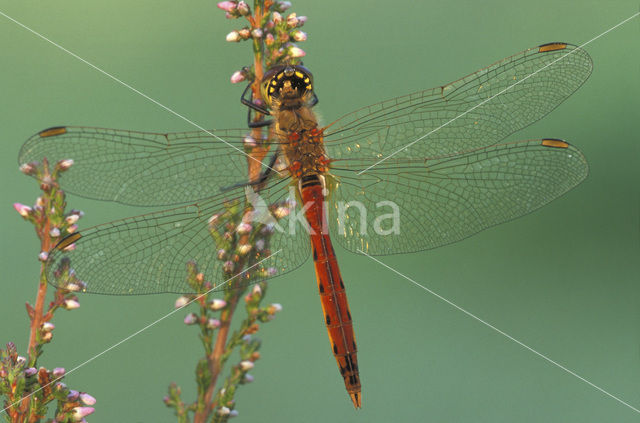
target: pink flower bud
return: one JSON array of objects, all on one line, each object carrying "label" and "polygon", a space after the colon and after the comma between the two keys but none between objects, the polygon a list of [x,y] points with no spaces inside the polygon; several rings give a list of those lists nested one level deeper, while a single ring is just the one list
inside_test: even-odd
[{"label": "pink flower bud", "polygon": [[213,299],[209,304],[209,308],[214,311],[217,311],[223,309],[227,304],[225,300],[219,299]]},{"label": "pink flower bud", "polygon": [[235,30],[226,35],[226,41],[231,42],[236,42],[240,41],[241,38],[239,32]]},{"label": "pink flower bud", "polygon": [[66,230],[69,234],[75,232],[77,230],[78,226],[76,225],[69,225]]},{"label": "pink flower bud", "polygon": [[56,237],[60,236],[60,229],[55,227],[50,230],[49,235],[52,237]]},{"label": "pink flower bud", "polygon": [[287,25],[292,28],[297,26],[298,22],[298,20],[296,14],[297,13],[291,13],[287,18]]},{"label": "pink flower bud", "polygon": [[96,399],[87,393],[84,393],[84,392],[79,395],[81,401],[86,405],[93,405],[96,403]]},{"label": "pink flower bud", "polygon": [[291,34],[294,40],[298,42],[306,41],[307,39],[307,35],[305,32],[298,30],[296,30]]},{"label": "pink flower bud", "polygon": [[276,6],[279,10],[284,12],[285,11],[291,7],[291,2],[287,1],[280,1],[276,3]]},{"label": "pink flower bud", "polygon": [[238,31],[240,37],[245,40],[249,38],[251,34],[250,30],[248,28],[244,28]]},{"label": "pink flower bud", "polygon": [[60,170],[64,171],[68,169],[74,164],[74,160],[70,159],[66,159],[58,162],[57,165],[58,166]]},{"label": "pink flower bud", "polygon": [[247,373],[246,375],[245,373],[244,380],[242,380],[246,383],[250,383],[254,381],[254,376],[251,375]]},{"label": "pink flower bud", "polygon": [[268,276],[272,277],[276,275],[277,273],[277,269],[273,267],[269,267],[267,270],[267,272]]},{"label": "pink flower bud", "polygon": [[219,327],[220,327],[221,323],[220,320],[211,318],[207,320],[207,328],[210,329],[215,329]]},{"label": "pink flower bud", "polygon": [[55,325],[53,323],[49,322],[44,322],[42,326],[42,330],[46,332],[49,332],[55,329]]},{"label": "pink flower bud", "polygon": [[219,249],[217,253],[217,257],[219,260],[223,260],[227,258],[228,255],[226,250],[222,249]]},{"label": "pink flower bud", "polygon": [[240,368],[245,372],[252,369],[254,367],[254,363],[248,360],[245,360],[240,362]]},{"label": "pink flower bud", "polygon": [[54,368],[52,373],[54,378],[60,378],[64,376],[66,372],[64,368],[58,367],[56,368]]},{"label": "pink flower bud", "polygon": [[25,372],[25,376],[29,377],[34,375],[37,373],[37,369],[33,367],[32,367],[25,369],[24,374]]},{"label": "pink flower bud", "polygon": [[252,291],[252,295],[259,296],[263,295],[262,294],[262,290],[260,286],[260,285],[257,284],[253,286]]},{"label": "pink flower bud", "polygon": [[251,251],[252,247],[250,244],[242,244],[237,247],[237,250],[240,255],[245,255]]},{"label": "pink flower bud", "polygon": [[44,251],[42,251],[38,256],[38,258],[39,260],[44,262],[45,261],[48,259],[48,253]]},{"label": "pink flower bud", "polygon": [[242,222],[238,225],[237,230],[237,232],[240,234],[246,234],[252,231],[252,225],[248,223],[244,222]]},{"label": "pink flower bud", "polygon": [[241,0],[241,1],[238,2],[237,7],[238,12],[243,16],[245,16],[249,14],[250,13],[250,9],[246,2]]},{"label": "pink flower bud", "polygon": [[215,214],[210,217],[212,218],[209,218],[208,223],[210,227],[216,225],[219,219],[220,215],[219,214]]},{"label": "pink flower bud", "polygon": [[220,416],[226,416],[230,414],[230,409],[227,407],[223,406],[219,408],[217,412]]},{"label": "pink flower bud", "polygon": [[271,46],[274,42],[274,36],[270,33],[268,33],[265,38],[265,42],[267,46]]},{"label": "pink flower bud", "polygon": [[261,251],[264,249],[265,243],[264,239],[259,239],[255,241],[255,246],[256,250]]},{"label": "pink flower bud", "polygon": [[272,19],[273,21],[276,25],[281,23],[283,20],[283,19],[281,14],[277,12],[273,12],[272,15]]},{"label": "pink flower bud", "polygon": [[70,282],[66,284],[64,288],[65,289],[72,292],[77,292],[81,290],[82,288],[81,286],[75,283],[71,282]]},{"label": "pink flower bud", "polygon": [[229,273],[233,271],[234,267],[235,267],[233,262],[231,261],[227,261],[223,264],[223,268],[224,272]]},{"label": "pink flower bud", "polygon": [[278,219],[282,219],[290,214],[290,208],[285,206],[281,206],[276,208],[273,212],[273,216]]},{"label": "pink flower bud", "polygon": [[189,298],[188,298],[184,296],[180,296],[175,302],[175,308],[181,308],[185,306],[185,305],[189,303]]},{"label": "pink flower bud", "polygon": [[66,223],[70,224],[70,225],[74,224],[79,220],[80,216],[77,214],[71,214],[65,218]]},{"label": "pink flower bud", "polygon": [[236,409],[230,411],[229,415],[230,419],[232,417],[237,417],[239,413],[237,412],[239,411],[235,410]]},{"label": "pink flower bud", "polygon": [[45,332],[42,336],[41,338],[43,342],[47,343],[51,341],[52,337],[53,336],[51,332]]},{"label": "pink flower bud", "polygon": [[263,34],[263,33],[262,29],[258,28],[256,28],[251,31],[251,34],[254,39],[258,39],[262,38]]},{"label": "pink flower bud", "polygon": [[76,421],[81,421],[84,417],[89,415],[91,414],[96,410],[92,407],[76,407],[72,409],[73,413],[72,418]]},{"label": "pink flower bud", "polygon": [[241,82],[245,80],[245,77],[244,72],[240,71],[237,71],[233,73],[230,79],[231,83],[235,84]]},{"label": "pink flower bud", "polygon": [[273,315],[274,314],[281,311],[282,309],[282,308],[281,304],[277,303],[274,303],[269,306],[267,310],[269,314]]},{"label": "pink flower bud", "polygon": [[68,310],[71,310],[76,309],[80,307],[80,303],[76,300],[72,299],[69,299],[65,300],[62,307]]},{"label": "pink flower bud", "polygon": [[25,174],[27,175],[31,175],[35,173],[36,169],[36,167],[31,163],[27,163],[20,165],[19,170]]},{"label": "pink flower bud", "polygon": [[189,314],[185,316],[184,321],[185,324],[188,325],[192,325],[198,322],[198,316],[194,313],[189,313]]},{"label": "pink flower bud", "polygon": [[42,196],[38,196],[36,200],[36,206],[40,207],[41,208],[45,205],[44,200]]},{"label": "pink flower bud", "polygon": [[256,146],[257,145],[256,141],[252,136],[248,135],[243,139],[243,143],[245,147],[252,148]]},{"label": "pink flower bud", "polygon": [[67,399],[70,401],[76,401],[78,398],[80,393],[78,391],[74,390],[70,390],[69,394],[67,395]]},{"label": "pink flower bud", "polygon": [[307,18],[308,20],[307,16],[300,16],[296,19],[298,19],[298,25],[299,27],[304,25],[305,22],[306,24]]},{"label": "pink flower bud", "polygon": [[235,2],[231,1],[222,1],[217,4],[217,7],[225,11],[230,13],[235,11],[237,6]]},{"label": "pink flower bud", "polygon": [[29,207],[20,203],[14,203],[13,206],[16,211],[24,218],[28,217],[32,211],[33,210]]},{"label": "pink flower bud", "polygon": [[306,54],[306,52],[298,47],[294,45],[293,45],[288,49],[288,53],[290,57],[295,58],[304,57]]}]

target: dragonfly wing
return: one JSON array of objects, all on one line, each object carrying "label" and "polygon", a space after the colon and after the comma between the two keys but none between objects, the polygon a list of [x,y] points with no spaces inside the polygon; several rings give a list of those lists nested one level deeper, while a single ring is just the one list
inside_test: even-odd
[{"label": "dragonfly wing", "polygon": [[333,168],[337,187],[332,192],[330,211],[330,228],[337,242],[352,252],[360,250],[373,255],[413,252],[433,248],[461,240],[482,230],[527,214],[557,198],[580,183],[588,174],[588,166],[585,158],[578,149],[561,140],[545,139],[498,144],[451,155],[422,159],[408,159],[392,158],[358,175],[361,170],[369,167],[373,160],[349,161],[349,168]]},{"label": "dragonfly wing", "polygon": [[242,141],[248,131],[243,129],[231,130],[211,130],[215,137],[203,131],[166,134],[86,127],[58,127],[41,131],[26,141],[19,154],[19,164],[42,160],[44,156],[52,163],[65,159],[74,159],[74,165],[60,177],[61,183],[65,190],[88,198],[113,201],[131,205],[150,206],[181,204],[211,197],[219,192],[220,187],[229,186],[247,180],[247,158],[242,152]]},{"label": "dragonfly wing", "polygon": [[[73,234],[50,252],[48,259],[48,280],[53,284],[65,282],[55,276],[66,268],[72,268],[78,278],[87,284],[86,292],[115,295],[125,295],[167,293],[192,293],[193,289],[187,284],[187,262],[195,261],[208,280],[215,281],[220,285],[216,290],[222,290],[233,285],[246,274],[229,281],[233,275],[237,274],[243,269],[234,269],[231,273],[223,271],[224,262],[234,262],[234,254],[249,264],[261,262],[250,270],[251,283],[291,271],[302,264],[309,255],[309,242],[305,232],[299,230],[298,235],[264,229],[272,222],[263,216],[251,222],[254,229],[248,242],[253,248],[247,253],[240,253],[240,235],[236,229],[242,212],[249,203],[256,204],[241,188],[201,202],[103,224]],[[286,203],[286,178],[273,183],[271,187],[259,192],[264,205],[275,206]],[[218,258],[218,251],[222,247],[230,252],[226,257]],[[63,249],[69,242],[74,242],[74,249]],[[237,241],[235,249],[228,246]],[[212,237],[210,229],[218,235]]]},{"label": "dragonfly wing", "polygon": [[592,60],[585,51],[565,43],[553,43],[523,51],[449,84],[375,104],[346,115],[331,125],[325,132],[325,142],[329,156],[333,159],[354,157],[381,160],[390,156],[399,157],[428,157],[441,156],[494,144],[543,117],[567,98],[585,82],[592,70]]}]

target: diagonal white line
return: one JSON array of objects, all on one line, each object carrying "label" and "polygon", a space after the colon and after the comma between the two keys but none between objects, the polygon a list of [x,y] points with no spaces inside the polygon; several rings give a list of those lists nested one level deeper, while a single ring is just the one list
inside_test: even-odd
[{"label": "diagonal white line", "polygon": [[640,410],[603,389],[569,369],[532,348],[477,316],[466,310],[412,279],[366,253],[358,249],[357,251],[362,254],[373,260],[384,267],[393,272],[453,307],[481,323],[528,350],[543,359],[568,373],[615,400],[640,414]]},{"label": "diagonal white line", "polygon": [[221,284],[214,287],[202,294],[196,297],[187,303],[180,307],[175,309],[126,337],[104,350],[71,369],[65,372],[65,375],[51,381],[45,385],[23,397],[18,401],[11,404],[1,411],[4,412],[15,405],[27,399],[36,393],[82,367],[91,362],[148,329],[186,307],[214,290],[222,287],[238,276],[251,269],[283,250],[281,249],[268,256],[237,274],[228,279]]},{"label": "diagonal white line", "polygon": [[244,155],[266,167],[276,172],[277,174],[282,175],[280,172],[263,163],[263,162],[252,157],[237,147],[228,142],[179,113],[161,103],[116,77],[65,48],[41,34],[4,13],[0,10],[0,15],[1,15],[40,38],[51,44],[61,50],[87,65],[106,76],[127,88],[188,123],[220,141],[233,148]]},{"label": "diagonal white line", "polygon": [[517,85],[525,81],[536,74],[582,48],[613,30],[624,24],[630,20],[640,15],[640,11],[633,15],[607,30],[586,42],[578,46],[578,48],[567,53],[527,76],[511,85],[494,95],[455,117],[412,142],[399,149],[388,156],[383,158],[356,174],[359,175],[365,172],[413,145],[467,114]]}]

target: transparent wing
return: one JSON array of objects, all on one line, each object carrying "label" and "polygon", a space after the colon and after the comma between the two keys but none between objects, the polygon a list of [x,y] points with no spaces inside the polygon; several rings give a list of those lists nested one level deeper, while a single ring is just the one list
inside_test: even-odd
[{"label": "transparent wing", "polygon": [[[241,253],[242,235],[237,228],[239,211],[243,210],[249,200],[242,188],[201,202],[103,224],[81,231],[51,251],[48,260],[48,280],[55,284],[55,273],[71,267],[77,278],[87,283],[86,292],[103,294],[122,295],[165,293],[190,293],[194,291],[187,283],[187,263],[194,260],[207,279],[220,284],[218,291],[234,285],[235,280],[223,283],[252,263],[261,263],[239,278],[251,276],[251,283],[288,272],[300,266],[309,255],[309,241],[306,231],[291,232],[274,230],[271,221],[262,217],[251,222],[253,229],[247,240],[253,247],[249,252]],[[262,204],[276,206],[288,203],[287,178],[279,180],[260,192]],[[234,263],[234,270],[224,272],[223,268],[225,262]],[[228,250],[227,256],[220,259],[217,254],[220,247]],[[60,248],[73,241],[73,250]],[[211,236],[210,227],[216,232],[216,238]],[[247,264],[240,268],[237,260]],[[216,215],[211,224],[209,219]]]},{"label": "transparent wing", "polygon": [[[347,160],[335,162],[333,171],[338,185],[332,192],[330,211],[330,229],[336,241],[347,249],[353,251],[361,250],[373,255],[380,255],[411,252],[433,248],[461,240],[482,230],[527,214],[557,198],[581,182],[589,172],[586,160],[578,149],[561,140],[546,139],[505,143],[440,157],[404,159],[394,157],[360,175],[358,173],[372,164],[376,159]],[[394,226],[393,210],[397,210],[397,226]],[[344,207],[349,201],[352,207]]]},{"label": "transparent wing", "polygon": [[201,131],[168,134],[85,127],[57,127],[41,131],[26,141],[19,154],[19,164],[42,160],[44,156],[52,163],[64,159],[74,159],[74,165],[61,176],[61,183],[66,191],[89,198],[142,206],[154,206],[182,204],[208,198],[219,193],[220,187],[230,186],[247,180],[247,158],[243,153],[242,139],[249,133],[247,129],[211,130],[218,138]]},{"label": "transparent wing", "polygon": [[377,159],[372,164],[391,155],[396,158],[429,157],[441,156],[494,144],[541,118],[558,106],[585,82],[592,70],[592,62],[586,51],[565,43],[551,43],[521,52],[449,84],[375,104],[346,115],[330,126],[325,132],[325,141],[330,158],[370,158]]}]

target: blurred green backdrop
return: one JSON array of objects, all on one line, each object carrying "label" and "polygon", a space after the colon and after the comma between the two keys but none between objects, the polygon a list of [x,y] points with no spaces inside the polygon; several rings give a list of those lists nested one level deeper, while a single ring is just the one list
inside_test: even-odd
[{"label": "blurred green backdrop", "polygon": [[[512,138],[559,137],[576,144],[589,159],[591,175],[580,187],[536,213],[485,232],[460,243],[429,252],[387,258],[383,261],[630,404],[640,408],[640,219],[638,123],[640,116],[639,17],[587,46],[595,65],[591,80],[551,115]],[[403,421],[464,422],[632,422],[640,418],[634,411],[364,257],[338,250],[355,321],[363,389],[363,409],[355,412],[345,392],[327,341],[311,263],[271,283],[267,301],[283,303],[284,311],[261,331],[263,357],[254,370],[255,382],[242,388],[237,399],[238,421],[371,422]],[[637,1],[558,1],[515,2],[502,0],[395,3],[384,1],[299,1],[290,10],[308,16],[305,64],[315,73],[320,113],[326,123],[358,107],[421,89],[444,84],[521,50],[549,41],[585,42],[638,11]],[[250,47],[226,43],[223,37],[240,22],[226,20],[214,1],[179,2],[162,0],[91,2],[82,1],[44,2],[1,0],[0,10],[203,126],[212,128],[244,126],[246,111],[238,101],[242,87],[229,84],[229,75],[250,61]],[[32,229],[11,208],[13,202],[32,204],[38,194],[36,182],[18,172],[16,158],[22,142],[35,132],[53,125],[87,125],[158,131],[192,130],[187,124],[0,16],[0,137],[2,181],[0,279],[0,343],[15,341],[23,353],[28,339],[24,302],[35,300],[38,245]],[[170,380],[180,383],[188,399],[193,393],[193,368],[201,349],[194,328],[186,328],[177,314],[70,375],[65,382],[75,389],[86,390],[99,400],[90,421],[163,422],[176,421],[161,401]],[[71,368],[171,310],[175,295],[130,298],[85,295],[79,311],[58,313],[53,345],[48,346],[41,364]],[[87,226],[142,211],[70,196],[69,205],[87,212],[81,224]]]}]

